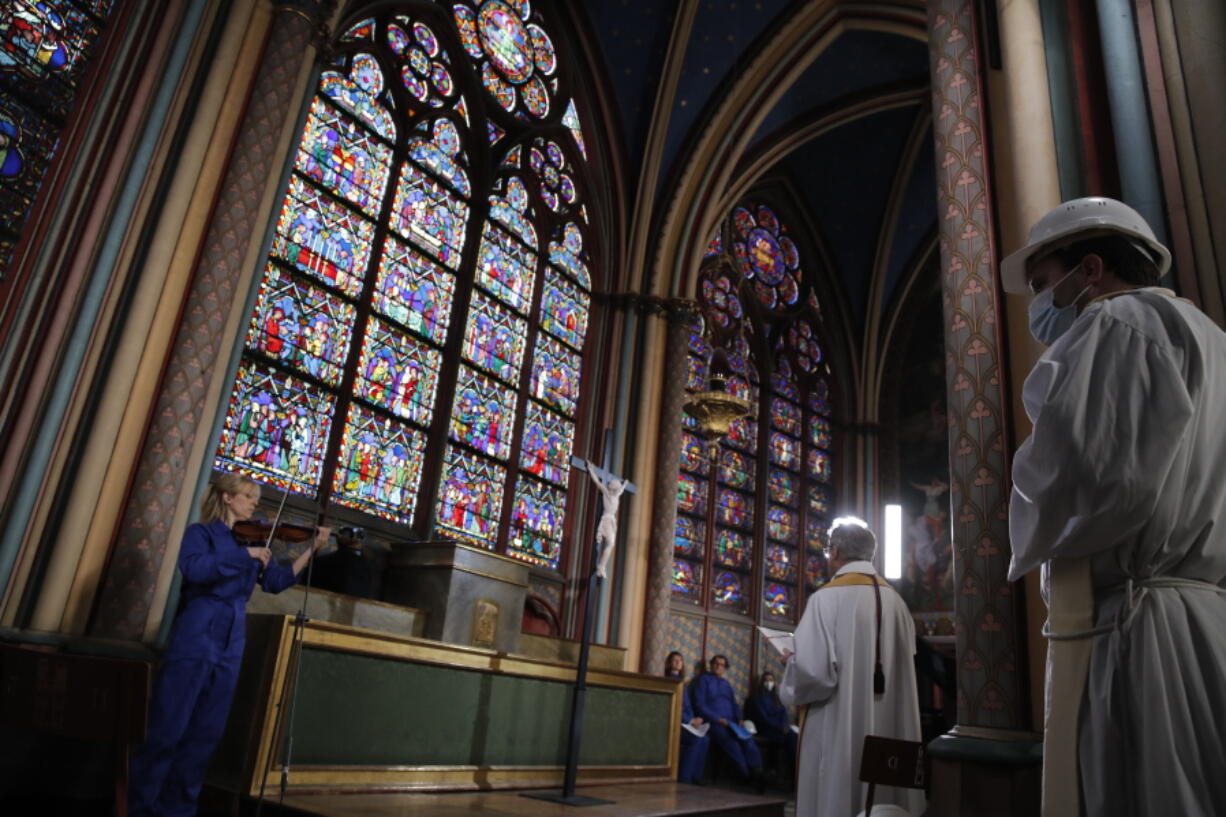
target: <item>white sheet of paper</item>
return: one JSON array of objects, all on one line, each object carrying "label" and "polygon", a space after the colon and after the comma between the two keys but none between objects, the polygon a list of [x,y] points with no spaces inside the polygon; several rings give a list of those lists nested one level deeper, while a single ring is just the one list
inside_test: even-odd
[{"label": "white sheet of paper", "polygon": [[682,723],[682,728],[688,731],[698,737],[704,737],[708,732],[710,727],[709,723],[705,722],[698,726],[687,723]]},{"label": "white sheet of paper", "polygon": [[772,647],[782,655],[785,650],[795,652],[795,643],[793,633],[761,626],[756,627]]}]

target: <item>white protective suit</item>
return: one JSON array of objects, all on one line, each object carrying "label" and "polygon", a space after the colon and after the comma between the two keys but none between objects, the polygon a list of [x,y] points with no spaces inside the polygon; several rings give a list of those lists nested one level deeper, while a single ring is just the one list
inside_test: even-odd
[{"label": "white protective suit", "polygon": [[[795,655],[788,660],[779,693],[786,705],[808,705],[800,740],[796,817],[852,817],[863,809],[867,785],[859,782],[861,752],[865,734],[917,741],[921,739],[918,701],[914,665],[915,641],[913,620],[902,598],[889,586],[882,587],[882,657],[886,693],[879,697],[873,694],[876,636],[876,609],[874,589],[869,585],[823,587],[810,599],[795,634]],[[877,787],[874,803],[900,805],[915,815],[923,814],[925,799],[921,790]],[[842,566],[834,580],[849,573],[877,575],[870,561],[855,561]]]},{"label": "white protective suit", "polygon": [[1088,556],[1095,599],[1095,626],[1082,633],[1091,648],[1086,688],[1050,690],[1053,695],[1081,695],[1079,754],[1085,809],[1089,817],[1140,815],[1226,815],[1226,487],[1226,334],[1191,304],[1162,289],[1144,288],[1097,299],[1043,356],[1025,382],[1023,400],[1035,430],[1014,457],[1010,528],[1013,552],[1009,578],[1013,580],[1048,561]]}]

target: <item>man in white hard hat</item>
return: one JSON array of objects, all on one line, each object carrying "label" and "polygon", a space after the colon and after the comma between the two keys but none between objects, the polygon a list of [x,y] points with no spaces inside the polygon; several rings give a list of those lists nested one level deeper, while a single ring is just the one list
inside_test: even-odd
[{"label": "man in white hard hat", "polygon": [[[1226,814],[1226,480],[1226,334],[1195,306],[1156,286],[1171,257],[1138,212],[1116,200],[1095,197],[1072,200],[1050,211],[1033,226],[1026,245],[1003,261],[1002,276],[1006,292],[1033,294],[1029,312],[1032,334],[1048,348],[1026,380],[1022,398],[1034,431],[1014,456],[1010,521],[1012,581],[1041,566],[1049,599],[1048,734],[1045,757],[1045,814],[1086,815]],[[1047,778],[1059,778],[1061,746],[1075,747],[1067,765],[1080,772],[1080,790],[1057,792]],[[1073,733],[1053,742],[1052,731]]]}]

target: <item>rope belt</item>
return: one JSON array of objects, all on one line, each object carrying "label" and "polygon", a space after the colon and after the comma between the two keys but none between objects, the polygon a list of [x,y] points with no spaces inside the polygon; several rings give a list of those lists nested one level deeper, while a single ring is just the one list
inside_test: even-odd
[{"label": "rope belt", "polygon": [[1050,619],[1043,624],[1042,635],[1052,640],[1058,641],[1081,640],[1116,631],[1123,632],[1129,628],[1143,600],[1152,589],[1180,589],[1212,592],[1226,596],[1226,588],[1207,581],[1175,577],[1153,577],[1144,579],[1128,579],[1124,582],[1100,591],[1103,596],[1108,596],[1123,592],[1124,602],[1116,613],[1114,620],[1106,624],[1083,630],[1064,633],[1053,633],[1050,627]]}]

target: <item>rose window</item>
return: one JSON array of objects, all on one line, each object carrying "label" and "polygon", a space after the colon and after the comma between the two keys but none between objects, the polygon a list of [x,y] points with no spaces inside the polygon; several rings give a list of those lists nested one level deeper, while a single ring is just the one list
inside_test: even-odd
[{"label": "rose window", "polygon": [[502,108],[522,118],[543,118],[549,114],[551,94],[556,88],[557,57],[551,39],[539,25],[528,22],[532,14],[529,0],[489,0],[474,2],[456,3],[453,8],[454,18],[466,52],[479,64],[482,83]]},{"label": "rose window", "polygon": [[788,332],[789,342],[797,357],[798,363],[805,372],[814,372],[823,357],[821,348],[813,335],[813,331],[808,322],[799,322],[791,327]]},{"label": "rose window", "polygon": [[727,276],[721,276],[713,282],[705,279],[702,283],[702,293],[703,299],[710,308],[711,315],[715,323],[724,329],[731,328],[743,315],[743,309],[734,287]]},{"label": "rose window", "polygon": [[799,297],[799,254],[793,241],[784,234],[775,214],[766,206],[758,206],[753,212],[743,207],[736,208],[733,215],[734,238],[733,250],[745,278],[750,282],[760,303],[768,309],[786,308],[795,304]]}]

